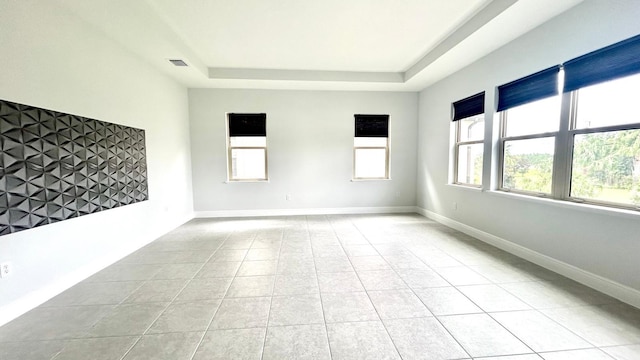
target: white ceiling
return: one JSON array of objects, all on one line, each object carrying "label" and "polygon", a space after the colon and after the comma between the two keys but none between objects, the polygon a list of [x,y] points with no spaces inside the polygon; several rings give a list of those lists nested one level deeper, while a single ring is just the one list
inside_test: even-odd
[{"label": "white ceiling", "polygon": [[[458,70],[582,1],[578,0],[89,0],[56,0],[61,4],[150,64],[188,87],[288,89],[418,91]],[[174,67],[167,59],[183,59],[190,67]]]}]

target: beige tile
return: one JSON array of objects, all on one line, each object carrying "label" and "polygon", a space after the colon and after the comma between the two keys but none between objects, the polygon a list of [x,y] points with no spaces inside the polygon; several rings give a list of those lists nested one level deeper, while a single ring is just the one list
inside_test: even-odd
[{"label": "beige tile", "polygon": [[400,359],[399,355],[384,327],[380,321],[368,321],[364,322],[346,322],[327,325],[330,346],[333,357],[332,358],[336,360],[357,360],[374,359],[385,360]]},{"label": "beige tile", "polygon": [[319,287],[317,277],[313,274],[289,274],[285,275],[277,275],[275,279],[274,296],[309,294],[315,294],[319,293]]},{"label": "beige tile", "polygon": [[320,273],[317,275],[320,289],[321,292],[343,292],[364,291],[364,288],[355,272],[341,272],[339,273]]},{"label": "beige tile", "polygon": [[347,257],[322,257],[320,258],[315,258],[315,265],[318,273],[335,272],[353,272],[354,270],[351,263]]},{"label": "beige tile", "polygon": [[166,308],[167,303],[144,303],[142,304],[122,304],[114,308],[112,312],[103,317],[86,335],[90,337],[115,336],[142,335],[146,330]]},{"label": "beige tile", "polygon": [[84,360],[89,357],[93,360],[105,360],[118,359],[122,358],[137,341],[140,337],[108,337],[104,338],[80,339],[67,341],[63,350],[54,358],[57,360]]},{"label": "beige tile", "polygon": [[380,320],[366,292],[352,292],[350,293],[328,293],[322,294],[322,304],[326,322],[329,323],[338,322],[357,321]]},{"label": "beige tile", "polygon": [[234,278],[226,294],[226,297],[250,297],[271,296],[274,288],[275,276],[248,276],[246,277],[238,277]]},{"label": "beige tile", "polygon": [[528,311],[504,312],[491,314],[492,317],[536,352],[543,352],[574,349],[588,348],[593,346],[586,341],[547,317],[537,311],[532,310]]},{"label": "beige tile", "polygon": [[13,341],[36,340],[49,340],[78,338],[84,336],[93,325],[114,309],[114,305],[92,305],[90,306],[50,307],[40,307],[32,310],[20,317],[0,327],[0,342]]},{"label": "beige tile", "polygon": [[371,271],[364,271],[358,272],[358,277],[366,290],[379,290],[402,289],[406,289],[407,286],[403,280],[398,276],[394,270],[375,270]]},{"label": "beige tile", "polygon": [[354,257],[350,259],[355,270],[359,272],[361,271],[382,270],[387,270],[391,269],[390,265],[386,262],[382,256],[376,255],[378,256],[368,256]]},{"label": "beige tile", "polygon": [[157,334],[143,336],[123,360],[166,360],[189,359],[195,351],[203,335],[203,332],[185,332],[181,333]]},{"label": "beige tile", "polygon": [[328,339],[324,324],[319,325],[270,326],[268,329],[262,360],[317,360],[331,360],[331,355],[328,343]]},{"label": "beige tile", "polygon": [[483,311],[454,287],[443,287],[441,288],[434,288],[418,289],[414,290],[417,295],[427,307],[434,315],[447,315],[460,314],[479,313]]},{"label": "beige tile", "polygon": [[454,267],[448,267],[436,268],[437,273],[454,286],[467,285],[486,284],[490,284],[491,282],[469,268],[465,266],[458,266]]},{"label": "beige tile", "polygon": [[454,315],[438,317],[444,326],[471,356],[476,357],[525,354],[529,353],[533,353],[533,351],[487,315],[485,314],[471,314],[467,315]]},{"label": "beige tile", "polygon": [[487,312],[511,311],[520,310],[529,310],[531,307],[503,289],[496,285],[473,285],[471,286],[460,286],[456,288],[483,310]]},{"label": "beige tile", "polygon": [[597,346],[611,346],[633,344],[640,343],[640,310],[629,306],[619,305],[587,306],[577,307],[561,308],[542,310],[543,313],[589,342]]},{"label": "beige tile", "polygon": [[303,295],[281,296],[273,297],[270,310],[269,326],[295,325],[312,324],[320,324],[324,323],[324,319],[323,310],[319,294],[312,295]]},{"label": "beige tile", "polygon": [[252,276],[271,275],[275,275],[277,267],[278,262],[275,260],[262,260],[260,261],[244,261],[241,265],[236,275],[239,276]]},{"label": "beige tile", "polygon": [[436,318],[430,318],[422,318],[391,320],[383,320],[392,340],[403,359],[458,359],[467,358],[468,355]]},{"label": "beige tile", "polygon": [[241,262],[209,262],[204,265],[195,277],[200,278],[223,277],[231,277],[235,276],[240,266]]},{"label": "beige tile", "polygon": [[165,310],[146,332],[146,334],[178,332],[203,331],[207,329],[212,318],[217,309],[220,304],[221,300],[212,300],[193,302],[188,302],[174,303],[168,306]]},{"label": "beige tile", "polygon": [[141,281],[135,281],[113,282],[81,282],[42,305],[43,307],[50,306],[96,305],[105,305],[112,304],[116,305],[120,303],[144,283]]},{"label": "beige tile", "polygon": [[540,355],[543,359],[548,360],[612,360],[612,358],[602,351],[598,349],[592,348],[594,349],[589,349],[573,350],[556,352],[542,353]]},{"label": "beige tile", "polygon": [[250,329],[237,329],[208,331],[205,335],[192,360],[225,360],[229,359],[244,360],[260,360],[262,355],[266,328],[252,328]]},{"label": "beige tile", "polygon": [[410,288],[417,289],[435,287],[440,287],[449,286],[450,284],[434,271],[430,269],[401,269],[396,271],[398,274]]},{"label": "beige tile", "polygon": [[40,341],[18,342],[12,342],[0,343],[0,359],[5,360],[40,360],[45,359],[47,360],[53,358],[63,347],[66,341],[60,340],[54,340],[50,341]]},{"label": "beige tile", "polygon": [[222,329],[232,329],[258,327],[266,327],[268,319],[271,299],[267,297],[254,297],[250,298],[228,298],[223,300],[210,326],[209,330]]},{"label": "beige tile", "polygon": [[375,308],[381,319],[401,319],[423,317],[427,317],[432,315],[431,313],[411,290],[388,290],[386,291],[369,291],[368,294]]},{"label": "beige tile", "polygon": [[175,301],[186,301],[209,300],[221,298],[225,295],[233,279],[230,277],[223,278],[219,277],[217,278],[203,278],[193,279],[189,281],[176,298]]},{"label": "beige tile", "polygon": [[136,303],[159,302],[169,302],[173,300],[180,291],[184,288],[188,281],[189,280],[182,280],[150,280],[145,283],[124,300],[125,303]]}]

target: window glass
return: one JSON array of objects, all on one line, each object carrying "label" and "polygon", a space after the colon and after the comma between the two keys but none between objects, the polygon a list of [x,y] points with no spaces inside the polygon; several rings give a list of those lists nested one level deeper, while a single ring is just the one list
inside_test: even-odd
[{"label": "window glass", "polygon": [[460,127],[459,137],[458,141],[464,142],[465,141],[483,140],[484,136],[484,114],[478,116],[474,116],[463,119],[457,121]]},{"label": "window glass", "polygon": [[386,149],[355,149],[355,178],[386,178]]},{"label": "window glass", "polygon": [[389,115],[377,115],[355,114],[354,130],[353,167],[353,179],[389,179],[389,141],[388,137],[389,131]]},{"label": "window glass", "polygon": [[559,131],[561,96],[554,96],[512,108],[508,109],[505,126],[505,136],[510,137]]},{"label": "window glass", "polygon": [[354,137],[354,146],[357,147],[386,147],[387,145],[387,140],[389,140],[385,137]]},{"label": "window glass", "polygon": [[543,138],[537,138],[521,140],[509,140],[504,142],[503,175],[503,188],[532,192],[550,194],[551,190],[553,164],[555,141],[555,137],[545,137]]},{"label": "window glass", "polygon": [[640,123],[640,110],[638,94],[640,93],[640,74],[631,76],[586,87],[578,90],[578,95],[576,113],[576,128],[579,129],[600,127],[636,123]]},{"label": "window glass", "polygon": [[615,131],[584,134],[575,134],[574,141],[571,186],[571,196],[581,198],[614,203],[640,206],[640,130]]},{"label": "window glass", "polygon": [[460,145],[458,148],[457,177],[456,182],[464,184],[481,185],[482,181],[483,156],[484,144],[482,143],[475,143],[477,144]]},{"label": "window glass", "polygon": [[265,155],[266,153],[265,149],[237,149],[231,148],[231,172],[232,170],[231,178],[235,180],[248,180],[265,179],[266,159]]},{"label": "window glass", "polygon": [[230,137],[230,146],[235,147],[266,147],[266,137],[246,136],[242,136],[240,137]]}]

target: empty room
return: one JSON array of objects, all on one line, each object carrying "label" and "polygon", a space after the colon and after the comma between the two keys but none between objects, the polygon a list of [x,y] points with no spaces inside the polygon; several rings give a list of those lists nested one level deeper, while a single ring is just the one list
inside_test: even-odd
[{"label": "empty room", "polygon": [[636,0],[235,0],[1,0],[0,4],[0,360],[405,359],[492,359],[497,360],[640,359],[640,110],[640,3]]}]

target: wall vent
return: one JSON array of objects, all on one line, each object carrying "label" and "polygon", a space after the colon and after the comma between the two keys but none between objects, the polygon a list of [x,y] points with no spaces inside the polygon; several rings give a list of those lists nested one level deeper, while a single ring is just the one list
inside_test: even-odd
[{"label": "wall vent", "polygon": [[178,66],[180,66],[185,67],[189,65],[181,59],[171,59],[169,60],[173,65]]}]

